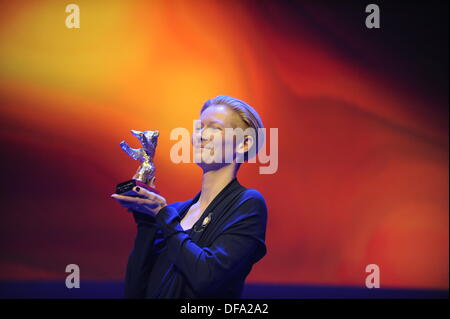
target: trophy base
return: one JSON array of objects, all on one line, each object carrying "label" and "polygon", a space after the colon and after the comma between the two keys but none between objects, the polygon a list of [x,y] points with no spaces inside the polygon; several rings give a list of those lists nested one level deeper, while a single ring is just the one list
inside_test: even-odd
[{"label": "trophy base", "polygon": [[132,189],[137,186],[138,186],[154,193],[159,194],[159,191],[155,189],[140,181],[132,179],[128,181],[120,183],[116,185],[116,194],[118,194],[128,196],[137,196],[136,192]]}]

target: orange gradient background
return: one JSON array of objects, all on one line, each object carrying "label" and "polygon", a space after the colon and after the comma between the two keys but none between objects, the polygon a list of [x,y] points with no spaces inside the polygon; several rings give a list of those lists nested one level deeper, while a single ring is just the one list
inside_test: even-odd
[{"label": "orange gradient background", "polygon": [[[376,264],[380,267],[382,287],[428,288],[448,289],[448,93],[441,82],[431,83],[420,71],[433,63],[413,53],[395,51],[385,42],[390,32],[387,22],[378,32],[364,27],[364,4],[338,8],[304,2],[222,1],[79,1],[81,29],[65,28],[65,2],[55,1],[2,2],[0,18],[0,138],[2,153],[2,191],[0,280],[49,280],[65,278],[65,265],[73,263],[80,265],[82,278],[93,280],[122,280],[128,255],[134,240],[135,226],[130,215],[110,198],[116,184],[130,178],[138,165],[120,150],[119,142],[126,139],[134,148],[138,145],[130,130],[161,130],[156,158],[157,186],[169,202],[190,199],[200,190],[201,170],[193,164],[173,164],[168,153],[175,142],[169,140],[170,130],[179,127],[191,128],[204,101],[222,93],[240,98],[257,109],[266,127],[278,128],[278,171],[272,175],[258,175],[259,164],[245,164],[237,177],[244,186],[258,189],[266,199],[269,211],[267,238],[268,253],[253,269],[247,282],[365,286],[365,265]],[[347,8],[359,13],[358,20],[341,15]]]}]

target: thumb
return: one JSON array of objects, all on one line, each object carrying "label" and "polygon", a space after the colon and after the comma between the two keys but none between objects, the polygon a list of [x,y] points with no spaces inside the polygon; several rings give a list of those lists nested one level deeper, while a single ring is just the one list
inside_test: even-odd
[{"label": "thumb", "polygon": [[153,188],[156,188],[155,182],[156,176],[152,177],[154,178],[151,178],[147,185]]}]

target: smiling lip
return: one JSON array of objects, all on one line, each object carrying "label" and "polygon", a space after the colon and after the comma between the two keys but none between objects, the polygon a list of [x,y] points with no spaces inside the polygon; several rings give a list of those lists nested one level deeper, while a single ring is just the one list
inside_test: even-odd
[{"label": "smiling lip", "polygon": [[213,148],[199,147],[196,149],[203,150],[212,150]]}]

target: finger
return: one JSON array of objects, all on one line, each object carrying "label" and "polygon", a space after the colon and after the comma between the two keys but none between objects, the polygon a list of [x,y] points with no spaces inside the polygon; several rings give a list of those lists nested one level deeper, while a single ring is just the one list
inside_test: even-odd
[{"label": "finger", "polygon": [[144,196],[145,199],[152,200],[152,201],[157,202],[161,204],[166,202],[164,198],[161,196],[144,188],[142,188],[137,186],[132,189],[138,194]]},{"label": "finger", "polygon": [[129,202],[118,200],[115,201],[121,206],[128,209],[131,208],[133,208],[137,206],[135,203]]},{"label": "finger", "polygon": [[137,193],[139,195],[147,199],[153,199],[153,195],[154,193],[144,188],[137,186],[136,185],[133,189],[133,191]]},{"label": "finger", "polygon": [[149,186],[153,188],[155,187],[155,182],[156,176],[155,176],[146,184]]},{"label": "finger", "polygon": [[141,202],[141,199],[136,197],[127,196],[115,194],[112,194],[111,197],[119,201],[123,202],[127,202],[136,204]]},{"label": "finger", "polygon": [[[130,208],[131,207],[137,209],[135,210],[140,210],[148,208],[151,209],[157,208],[157,207],[162,205],[163,204],[156,199],[148,199],[137,197],[133,197],[114,194],[113,193],[112,197],[116,199],[119,203],[121,205],[126,208]],[[123,198],[125,199],[120,199]]]},{"label": "finger", "polygon": [[150,192],[152,195],[153,196],[151,200],[154,203],[156,203],[161,206],[162,204],[162,206],[166,205],[166,201],[165,198],[157,194]]}]

